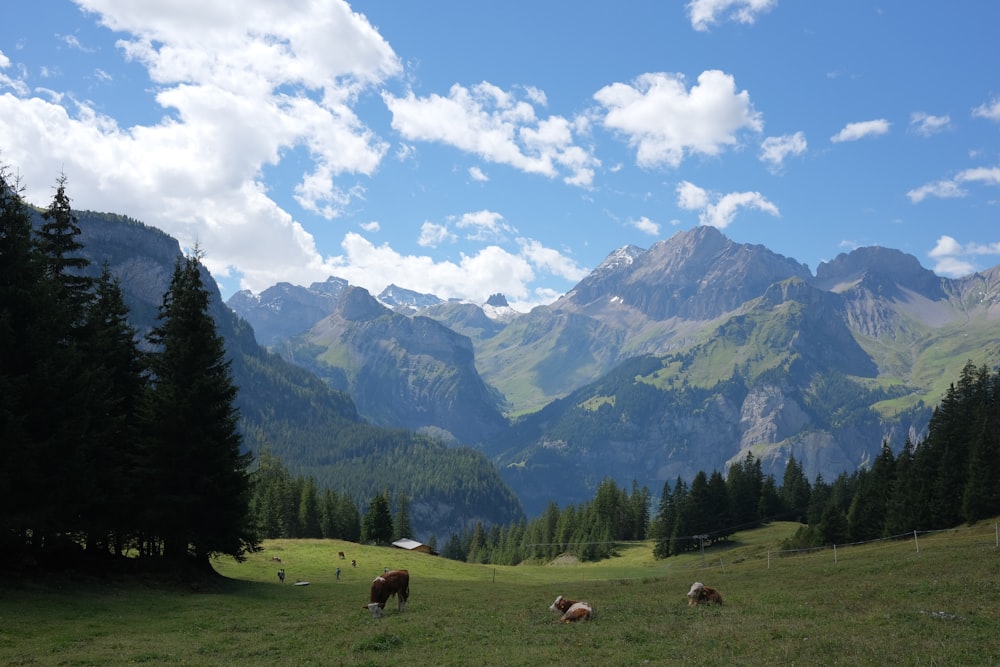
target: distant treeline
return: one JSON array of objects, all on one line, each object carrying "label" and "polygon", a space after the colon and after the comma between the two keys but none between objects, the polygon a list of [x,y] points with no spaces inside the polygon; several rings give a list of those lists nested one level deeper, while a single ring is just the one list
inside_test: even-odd
[{"label": "distant treeline", "polygon": [[820,475],[810,484],[796,458],[789,458],[780,486],[772,475],[763,475],[760,462],[751,453],[728,469],[727,474],[699,472],[689,483],[681,479],[664,485],[656,513],[648,511],[649,491],[633,487],[631,495],[608,479],[600,484],[592,501],[560,508],[553,502],[541,517],[505,526],[477,525],[451,537],[441,552],[445,557],[474,562],[510,564],[568,554],[583,560],[596,560],[613,555],[616,541],[654,539],[654,556],[664,558],[727,540],[737,531],[755,528],[770,520],[793,520],[804,524],[786,546],[800,548],[869,540],[910,532],[948,528],[1000,514],[1000,373],[973,364],[970,360],[931,417],[926,440],[916,445],[908,438],[897,455],[886,442],[870,465],[827,483]]},{"label": "distant treeline", "polygon": [[350,495],[327,488],[321,491],[313,477],[297,477],[290,474],[279,458],[265,450],[260,453],[253,475],[253,490],[250,505],[251,520],[258,529],[261,538],[313,538],[335,539],[384,545],[401,538],[412,538],[414,534],[410,518],[410,498],[400,491],[393,500],[389,491],[377,493],[371,498],[363,517]]}]

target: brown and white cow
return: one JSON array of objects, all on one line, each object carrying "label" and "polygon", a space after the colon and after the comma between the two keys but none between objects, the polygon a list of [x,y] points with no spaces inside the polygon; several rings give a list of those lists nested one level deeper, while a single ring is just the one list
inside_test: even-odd
[{"label": "brown and white cow", "polygon": [[709,604],[714,603],[719,605],[723,604],[721,593],[716,589],[705,585],[700,582],[695,582],[687,594],[689,606],[694,606],[700,603]]},{"label": "brown and white cow", "polygon": [[371,587],[370,602],[367,606],[374,618],[380,617],[388,599],[395,594],[398,600],[398,609],[401,613],[405,607],[409,593],[409,574],[406,569],[387,572],[375,578],[372,583]]},{"label": "brown and white cow", "polygon": [[550,611],[554,611],[563,612],[559,622],[566,623],[583,620],[591,620],[594,614],[593,606],[588,602],[571,600],[559,595],[550,607]]}]

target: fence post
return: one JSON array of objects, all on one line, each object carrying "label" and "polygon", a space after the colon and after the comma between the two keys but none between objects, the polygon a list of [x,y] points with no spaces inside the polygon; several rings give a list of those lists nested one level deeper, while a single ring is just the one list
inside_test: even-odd
[{"label": "fence post", "polygon": [[919,544],[918,539],[917,532],[915,529],[913,532],[916,549],[916,552],[919,553]]},{"label": "fence post", "polygon": [[771,564],[771,553],[769,550],[767,553],[767,568],[769,571]]},{"label": "fence post", "polygon": [[834,554],[835,564],[837,563],[837,547],[835,543],[833,546],[833,550]]}]

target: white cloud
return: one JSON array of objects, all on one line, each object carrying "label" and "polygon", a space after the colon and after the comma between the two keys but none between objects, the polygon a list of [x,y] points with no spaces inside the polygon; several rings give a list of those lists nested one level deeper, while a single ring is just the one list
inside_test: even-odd
[{"label": "white cloud", "polygon": [[676,190],[678,194],[678,205],[685,210],[699,210],[704,208],[709,204],[708,192],[705,190],[687,181],[683,181],[677,186]]},{"label": "white cloud", "polygon": [[15,78],[6,74],[1,70],[6,70],[11,67],[11,61],[0,49],[0,89],[9,87],[13,91],[15,95],[24,96],[28,94],[30,89],[26,82],[21,78]]},{"label": "white cloud", "polygon": [[456,240],[456,236],[450,231],[446,225],[441,225],[425,221],[421,226],[421,231],[418,240],[418,244],[423,247],[436,247],[446,242],[450,242]]},{"label": "white cloud", "polygon": [[952,179],[946,179],[926,184],[907,192],[907,197],[914,203],[919,203],[929,196],[941,198],[960,198],[968,195],[968,191],[962,187],[962,183],[982,183],[988,185],[1000,185],[1000,167],[978,167],[961,171]]},{"label": "white cloud", "polygon": [[469,168],[468,172],[471,178],[476,181],[481,182],[485,182],[489,180],[489,177],[485,174],[481,168],[474,166]]},{"label": "white cloud", "polygon": [[789,156],[799,156],[807,151],[807,143],[804,133],[800,131],[794,134],[769,137],[765,138],[761,145],[759,156],[761,161],[767,163],[771,172],[781,171],[785,159]]},{"label": "white cloud", "polygon": [[687,90],[683,76],[660,73],[644,73],[631,84],[615,83],[599,90],[593,97],[607,109],[603,121],[605,127],[623,134],[631,147],[637,148],[637,162],[642,167],[678,166],[687,154],[717,155],[726,148],[738,145],[737,135],[742,129],[760,133],[763,127],[762,115],[753,110],[749,95],[746,91],[737,92],[733,76],[717,70],[708,70],[699,75],[697,84]]},{"label": "white cloud", "polygon": [[699,31],[707,31],[711,25],[719,22],[721,16],[727,13],[730,19],[737,22],[747,24],[753,24],[758,15],[777,6],[777,0],[691,0],[687,5],[692,27]]},{"label": "white cloud", "polygon": [[28,201],[44,203],[49,198],[53,176],[60,169],[67,174],[75,207],[122,212],[165,230],[189,248],[197,241],[206,251],[207,268],[224,276],[236,266],[248,288],[260,290],[282,279],[307,283],[326,272],[311,235],[276,203],[261,181],[263,171],[293,152],[309,160],[294,193],[302,207],[328,217],[336,216],[360,192],[356,177],[373,174],[389,147],[356,117],[352,107],[360,92],[402,72],[397,55],[365,19],[340,0],[303,4],[294,11],[267,0],[249,0],[236,4],[181,0],[169,3],[123,3],[116,0],[78,0],[79,6],[95,15],[99,23],[120,34],[118,53],[146,69],[151,80],[147,102],[159,104],[161,121],[126,128],[71,95],[31,96],[24,87],[0,80],[11,91],[0,96],[0,136],[18,138],[3,145],[3,159],[22,171]]},{"label": "white cloud", "polygon": [[951,123],[950,116],[946,115],[942,116],[936,116],[921,112],[913,112],[911,116],[910,126],[912,131],[922,136],[930,136],[946,130],[951,127]]},{"label": "white cloud", "polygon": [[968,193],[957,182],[948,180],[943,180],[926,184],[907,192],[906,196],[910,199],[912,203],[919,203],[929,196],[941,198],[954,198],[963,197]]},{"label": "white cloud", "polygon": [[831,137],[831,141],[835,143],[850,141],[855,141],[866,137],[883,135],[889,132],[891,124],[886,119],[878,119],[874,120],[851,123],[848,124],[836,134]]},{"label": "white cloud", "polygon": [[743,192],[729,193],[716,198],[713,204],[711,193],[686,181],[678,185],[678,206],[684,209],[699,211],[699,223],[723,229],[729,226],[740,209],[746,208],[758,210],[767,213],[776,217],[780,216],[779,208],[757,192]]},{"label": "white cloud", "polygon": [[574,124],[560,116],[537,117],[532,103],[537,103],[539,92],[529,88],[528,101],[521,100],[515,93],[505,91],[485,81],[469,88],[457,84],[452,86],[447,97],[435,94],[420,99],[411,91],[401,98],[384,91],[382,98],[392,114],[392,126],[408,140],[444,143],[494,163],[507,165],[528,173],[543,175],[552,178],[560,176],[569,184],[587,186],[593,182],[594,168],[600,164],[589,150],[574,144]]},{"label": "white cloud", "polygon": [[974,117],[979,117],[1000,122],[1000,97],[998,97],[973,109],[972,113]]},{"label": "white cloud", "polygon": [[638,230],[646,234],[653,236],[658,236],[660,233],[660,225],[644,215],[637,220],[630,220],[629,224]]},{"label": "white cloud", "polygon": [[962,182],[981,182],[990,185],[1000,185],[1000,167],[979,167],[965,170],[959,173],[956,179]]},{"label": "white cloud", "polygon": [[364,231],[371,233],[377,232],[381,230],[381,226],[379,222],[375,221],[369,221],[371,222],[361,223],[360,226]]},{"label": "white cloud", "polygon": [[972,259],[978,256],[1000,256],[1000,242],[985,244],[970,243],[963,245],[951,236],[942,235],[928,254],[935,262],[934,271],[939,274],[954,278],[966,276],[977,270],[976,264]]},{"label": "white cloud", "polygon": [[578,266],[575,261],[556,250],[546,247],[535,239],[521,238],[517,239],[519,245],[521,256],[525,257],[532,265],[551,274],[573,282],[581,281],[589,272]]},{"label": "white cloud", "polygon": [[471,230],[465,238],[476,241],[497,240],[505,238],[508,233],[516,232],[515,228],[505,222],[502,214],[487,210],[483,210],[464,214],[455,221],[455,226],[460,229]]},{"label": "white cloud", "polygon": [[560,253],[530,239],[518,239],[519,253],[513,253],[494,245],[482,248],[474,255],[462,254],[458,262],[435,260],[427,255],[403,255],[387,245],[375,246],[359,234],[349,232],[342,241],[343,254],[330,259],[324,266],[328,275],[337,275],[376,294],[390,284],[404,285],[419,292],[439,294],[481,303],[492,293],[503,292],[515,309],[526,311],[536,305],[551,302],[556,295],[550,290],[531,290],[528,286],[537,276],[539,270],[572,280],[580,280],[587,272]]}]

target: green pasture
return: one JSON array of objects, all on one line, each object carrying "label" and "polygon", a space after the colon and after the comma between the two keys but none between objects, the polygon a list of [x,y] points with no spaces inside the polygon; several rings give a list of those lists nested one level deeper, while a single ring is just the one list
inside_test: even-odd
[{"label": "green pasture", "polygon": [[[510,567],[466,564],[404,551],[329,540],[273,540],[242,564],[226,559],[214,563],[221,576],[217,582],[140,579],[105,579],[72,574],[49,578],[5,578],[0,586],[0,664],[7,665],[441,665],[808,665],[1000,665],[1000,552],[996,545],[996,522],[902,539],[778,556],[779,543],[798,527],[784,522],[737,535],[728,546],[656,562],[649,543],[620,545],[619,556],[601,563],[578,564],[569,559]],[[411,598],[405,612],[398,612],[392,599],[382,619],[372,619],[365,606],[372,578],[387,568],[407,568],[411,574]],[[547,608],[557,594],[589,600],[597,610],[595,621],[563,626]],[[720,589],[726,601],[723,607],[687,607],[685,593],[695,579]],[[287,571],[284,584],[276,576],[279,566]]]}]

